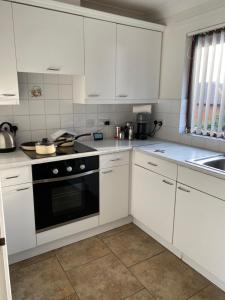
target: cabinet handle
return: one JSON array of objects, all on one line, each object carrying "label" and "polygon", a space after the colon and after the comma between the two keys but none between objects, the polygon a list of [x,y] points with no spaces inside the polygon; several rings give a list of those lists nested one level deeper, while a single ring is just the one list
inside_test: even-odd
[{"label": "cabinet handle", "polygon": [[118,158],[110,160],[113,162],[118,161],[120,161],[120,158]]},{"label": "cabinet handle", "polygon": [[17,192],[27,190],[31,187],[26,187],[28,188],[23,188],[15,190],[17,191],[19,191]]},{"label": "cabinet handle", "polygon": [[108,170],[110,171],[103,171],[102,174],[108,174],[113,172],[113,170]]},{"label": "cabinet handle", "polygon": [[5,93],[1,94],[2,96],[7,97],[11,97],[16,96],[16,94],[10,93]]},{"label": "cabinet handle", "polygon": [[89,94],[88,97],[99,97],[101,95],[97,94]]},{"label": "cabinet handle", "polygon": [[157,164],[150,162],[148,162],[148,166],[149,165],[156,167],[159,166]]},{"label": "cabinet handle", "polygon": [[57,67],[49,67],[48,66],[47,71],[60,71],[61,68]]},{"label": "cabinet handle", "polygon": [[171,185],[175,185],[174,184],[166,180],[162,180],[163,183],[173,186]]},{"label": "cabinet handle", "polygon": [[125,94],[121,94],[116,97],[125,98],[129,96]]},{"label": "cabinet handle", "polygon": [[17,176],[6,177],[5,179],[9,180],[10,179],[14,179],[19,177],[19,175],[15,175]]},{"label": "cabinet handle", "polygon": [[178,189],[184,192],[190,193],[190,190],[184,188],[179,186]]}]

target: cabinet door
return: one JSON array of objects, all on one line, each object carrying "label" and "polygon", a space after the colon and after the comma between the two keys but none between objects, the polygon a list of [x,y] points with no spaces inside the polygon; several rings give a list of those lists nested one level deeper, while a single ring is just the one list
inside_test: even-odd
[{"label": "cabinet door", "polygon": [[186,255],[205,269],[212,273],[224,281],[225,281],[225,241],[224,237],[225,219],[225,201],[223,201],[188,187],[178,184],[178,187],[176,197],[175,222],[174,229],[174,245]]},{"label": "cabinet door", "polygon": [[128,216],[128,202],[129,180],[129,165],[125,165],[123,166],[115,167],[107,169],[102,170],[100,173],[100,225],[115,221]]},{"label": "cabinet door", "polygon": [[0,40],[1,38],[0,47],[0,105],[3,104],[9,105],[12,104],[19,104],[18,84],[17,73],[15,49],[13,27],[12,10],[11,3],[3,1],[0,1]]},{"label": "cabinet door", "polygon": [[116,24],[99,20],[85,18],[84,21],[85,47],[85,71],[86,93],[86,99],[95,101],[99,99],[104,100],[111,100],[115,99],[115,68],[116,46]]},{"label": "cabinet door", "polygon": [[13,254],[19,252],[32,248],[36,246],[36,241],[35,224],[34,215],[33,194],[31,185],[18,185],[18,186],[3,188],[3,203],[5,219],[7,245],[9,254]]},{"label": "cabinet door", "polygon": [[45,9],[17,4],[13,4],[15,34],[17,61],[18,71],[25,72],[50,73],[73,74],[84,74],[84,64],[83,29],[83,17],[73,15],[49,10]]},{"label": "cabinet door", "polygon": [[150,229],[165,240],[172,243],[173,225],[174,216],[175,194],[176,183],[173,180],[167,179],[160,175],[154,173],[141,167],[135,165],[133,169],[133,183],[132,206],[132,214],[137,220],[141,222]]},{"label": "cabinet door", "polygon": [[121,25],[117,25],[117,59],[116,82],[116,95],[117,99],[142,100],[154,100],[158,99],[159,93],[160,60],[161,58],[161,45],[162,33],[144,29]]}]

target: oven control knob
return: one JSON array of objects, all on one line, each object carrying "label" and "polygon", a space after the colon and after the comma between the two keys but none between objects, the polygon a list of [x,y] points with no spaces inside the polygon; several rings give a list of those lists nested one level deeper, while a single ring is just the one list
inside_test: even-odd
[{"label": "oven control knob", "polygon": [[72,168],[73,167],[69,166],[66,168],[67,172],[72,172]]},{"label": "oven control knob", "polygon": [[59,173],[59,170],[56,168],[52,170],[52,173],[56,175]]},{"label": "oven control knob", "polygon": [[83,170],[87,167],[83,164],[81,164],[80,167],[81,170]]}]

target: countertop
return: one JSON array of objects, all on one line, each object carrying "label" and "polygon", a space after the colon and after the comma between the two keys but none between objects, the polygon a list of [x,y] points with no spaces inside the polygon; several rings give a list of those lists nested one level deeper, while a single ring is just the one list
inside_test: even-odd
[{"label": "countertop", "polygon": [[[215,152],[204,149],[183,145],[181,144],[164,141],[161,140],[161,144],[150,145],[142,146],[144,147],[135,148],[135,151],[140,151],[153,156],[164,159],[182,166],[216,177],[223,179],[225,179],[225,172],[219,171],[190,162],[190,160],[201,159],[223,154],[219,152]],[[158,152],[158,150],[164,152]]]},{"label": "countertop", "polygon": [[[61,160],[77,158],[86,156],[99,155],[131,150],[140,151],[175,163],[219,178],[225,179],[225,172],[213,170],[203,166],[199,166],[188,161],[196,159],[214,156],[222,153],[210,151],[203,149],[165,141],[159,139],[154,138],[146,140],[131,140],[133,141],[124,140],[120,141],[116,140],[88,141],[79,141],[82,143],[97,150],[96,151],[78,154],[73,154],[64,156],[43,158],[32,160],[24,153],[19,149],[14,152],[8,153],[0,153],[0,170],[8,169],[9,168],[36,164]],[[164,150],[164,153],[160,152],[154,152],[157,150]]]},{"label": "countertop", "polygon": [[78,141],[80,142],[97,150],[97,151],[90,152],[77,154],[65,155],[67,156],[50,157],[38,159],[33,160],[28,157],[22,150],[18,149],[16,151],[8,153],[0,153],[0,170],[28,165],[50,162],[52,161],[70,159],[82,157],[96,155],[100,155],[104,154],[117,152],[130,150],[134,147],[144,146],[153,144],[160,143],[160,141],[156,139],[143,140],[145,141],[137,140],[130,141],[126,140],[120,141],[116,140],[90,141]]}]

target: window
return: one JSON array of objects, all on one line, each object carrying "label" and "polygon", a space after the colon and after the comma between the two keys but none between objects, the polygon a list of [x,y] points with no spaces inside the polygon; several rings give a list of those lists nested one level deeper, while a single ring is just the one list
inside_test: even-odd
[{"label": "window", "polygon": [[188,123],[191,133],[208,136],[220,137],[225,138],[225,30],[223,29],[207,33],[198,35],[193,38],[193,52],[191,66],[189,88],[189,108]]}]

